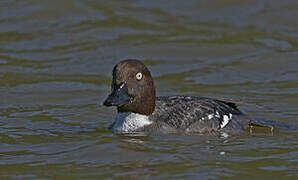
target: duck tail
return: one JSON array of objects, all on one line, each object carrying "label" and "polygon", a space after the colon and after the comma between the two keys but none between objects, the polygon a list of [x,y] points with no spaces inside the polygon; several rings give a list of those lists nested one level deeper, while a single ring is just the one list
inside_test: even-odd
[{"label": "duck tail", "polygon": [[280,122],[269,120],[262,119],[260,118],[255,118],[257,119],[250,120],[249,125],[251,134],[253,131],[253,129],[267,130],[268,132],[268,130],[272,133],[277,130],[283,129],[290,130],[298,130],[298,128],[291,124],[285,124]]}]

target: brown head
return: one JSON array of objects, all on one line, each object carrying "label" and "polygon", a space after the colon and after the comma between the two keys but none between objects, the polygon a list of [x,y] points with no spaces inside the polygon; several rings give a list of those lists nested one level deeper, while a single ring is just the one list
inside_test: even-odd
[{"label": "brown head", "polygon": [[150,72],[147,68],[141,61],[137,60],[133,60],[129,59],[130,60],[126,60],[119,62],[121,63],[116,64],[113,70],[113,79],[111,87],[112,88],[112,92],[105,101],[104,104],[106,106],[117,106],[118,112],[132,112],[140,114],[149,115],[153,113],[155,106],[155,89],[152,77]]}]

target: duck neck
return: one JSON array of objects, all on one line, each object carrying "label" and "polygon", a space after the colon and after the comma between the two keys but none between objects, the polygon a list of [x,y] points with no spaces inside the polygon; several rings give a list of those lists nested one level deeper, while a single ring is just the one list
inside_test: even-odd
[{"label": "duck neck", "polygon": [[135,132],[153,123],[149,120],[149,116],[141,114],[130,112],[121,112],[123,113],[118,113],[115,121],[112,127],[112,130],[117,133],[124,133]]}]

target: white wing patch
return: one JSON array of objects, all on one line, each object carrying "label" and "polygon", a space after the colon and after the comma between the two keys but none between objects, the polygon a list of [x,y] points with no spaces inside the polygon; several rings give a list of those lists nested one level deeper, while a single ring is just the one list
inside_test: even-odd
[{"label": "white wing patch", "polygon": [[[222,119],[223,118],[221,123],[220,124],[220,128],[224,128],[231,120],[232,119],[232,115],[230,112],[229,115],[223,115]],[[216,111],[215,114],[210,114],[206,117],[210,120],[213,119],[215,117],[221,119],[221,117],[218,111]],[[202,117],[204,118],[201,118],[201,120],[205,120],[207,118]]]},{"label": "white wing patch", "polygon": [[215,117],[220,118],[220,115],[218,111],[216,111]]},{"label": "white wing patch", "polygon": [[208,117],[209,120],[213,118],[215,116],[213,114],[209,114]]},{"label": "white wing patch", "polygon": [[224,115],[223,117],[223,121],[220,125],[220,128],[224,128],[230,121],[232,119],[232,115],[230,112],[229,115]]}]

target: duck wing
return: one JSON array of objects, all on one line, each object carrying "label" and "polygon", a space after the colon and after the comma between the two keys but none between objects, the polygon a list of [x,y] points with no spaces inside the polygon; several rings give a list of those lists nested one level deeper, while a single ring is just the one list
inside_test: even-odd
[{"label": "duck wing", "polygon": [[230,126],[243,130],[245,124],[248,125],[250,120],[237,108],[236,104],[229,102],[204,97],[184,96],[161,96],[156,98],[156,107],[151,119],[160,122],[167,124],[167,125],[176,129],[181,129],[185,131],[195,131],[201,133],[215,131],[226,128]]}]

